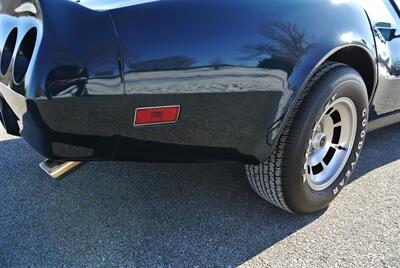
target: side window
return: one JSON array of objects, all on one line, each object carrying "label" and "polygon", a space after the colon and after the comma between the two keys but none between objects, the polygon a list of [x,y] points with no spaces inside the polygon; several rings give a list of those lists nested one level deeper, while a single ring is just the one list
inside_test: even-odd
[{"label": "side window", "polygon": [[[387,40],[391,40],[393,35],[396,30],[400,28],[400,21],[398,16],[396,12],[391,3],[387,0],[354,0],[359,4],[365,9],[369,16],[372,22],[379,30],[383,36]],[[396,2],[400,2],[400,0],[396,0]]]}]

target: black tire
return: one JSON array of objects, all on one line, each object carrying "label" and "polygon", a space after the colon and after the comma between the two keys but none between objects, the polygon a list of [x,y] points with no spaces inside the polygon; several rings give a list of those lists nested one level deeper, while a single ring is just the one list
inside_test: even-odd
[{"label": "black tire", "polygon": [[[263,198],[275,205],[289,212],[297,214],[308,214],[320,211],[327,207],[347,183],[357,164],[365,139],[368,116],[368,98],[366,86],[362,78],[358,72],[349,66],[340,63],[326,62],[317,72],[305,88],[293,109],[279,140],[273,151],[265,162],[259,165],[247,165],[246,170],[248,178],[253,189]],[[351,152],[339,176],[326,189],[316,190],[311,187],[304,178],[306,158],[306,153],[309,149],[310,141],[316,122],[326,113],[325,109],[334,99],[346,97],[354,103],[356,110],[356,135]]]}]

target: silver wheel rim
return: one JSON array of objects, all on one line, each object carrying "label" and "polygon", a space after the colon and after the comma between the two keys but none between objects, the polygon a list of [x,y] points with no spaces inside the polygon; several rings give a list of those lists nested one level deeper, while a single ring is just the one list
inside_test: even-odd
[{"label": "silver wheel rim", "polygon": [[357,128],[357,112],[356,107],[353,101],[345,96],[337,99],[325,107],[324,113],[316,123],[311,137],[309,141],[309,145],[306,153],[305,170],[304,179],[313,190],[322,191],[330,187],[336,180],[343,170],[350,156],[354,144]]}]

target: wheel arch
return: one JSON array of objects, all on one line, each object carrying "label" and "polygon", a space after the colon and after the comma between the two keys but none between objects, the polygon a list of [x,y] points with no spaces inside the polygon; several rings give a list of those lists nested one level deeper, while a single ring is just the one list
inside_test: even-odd
[{"label": "wheel arch", "polygon": [[378,79],[377,74],[377,66],[375,61],[372,56],[366,48],[362,46],[356,45],[350,45],[348,46],[340,47],[333,51],[324,62],[329,61],[333,61],[349,65],[357,71],[358,71],[361,76],[366,84],[369,101],[371,102],[373,98]]},{"label": "wheel arch", "polygon": [[367,87],[367,91],[370,103],[371,103],[374,96],[378,81],[377,61],[376,58],[366,46],[356,43],[352,43],[350,44],[340,45],[331,50],[323,56],[313,68],[301,85],[289,108],[282,119],[279,132],[271,146],[272,148],[276,146],[280,136],[296,103],[309,82],[318,71],[322,65],[329,61],[334,61],[346,64],[352,67],[359,72],[365,82]]}]

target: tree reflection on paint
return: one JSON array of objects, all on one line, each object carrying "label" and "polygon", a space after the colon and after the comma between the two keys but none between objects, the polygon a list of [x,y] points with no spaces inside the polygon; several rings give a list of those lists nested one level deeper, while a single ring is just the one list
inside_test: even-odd
[{"label": "tree reflection on paint", "polygon": [[297,25],[290,22],[282,21],[269,21],[262,26],[261,33],[267,40],[261,43],[244,45],[241,49],[247,54],[247,58],[259,58],[258,68],[279,69],[287,71],[290,74],[298,61],[304,55],[314,46],[313,42],[314,36],[310,35],[305,31],[300,29]]}]

